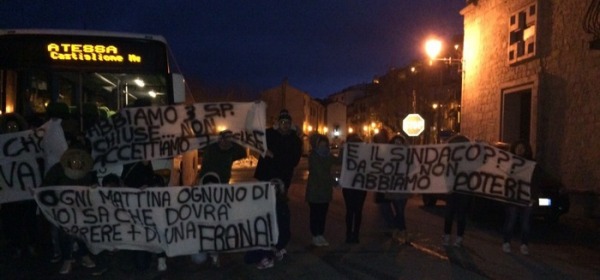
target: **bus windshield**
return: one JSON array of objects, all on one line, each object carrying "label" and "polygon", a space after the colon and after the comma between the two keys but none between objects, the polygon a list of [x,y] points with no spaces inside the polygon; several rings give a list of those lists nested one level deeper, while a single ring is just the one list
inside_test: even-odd
[{"label": "bus windshield", "polygon": [[74,123],[74,130],[82,132],[99,118],[109,117],[121,108],[144,100],[144,105],[164,105],[173,103],[172,83],[168,62],[168,53],[166,43],[162,37],[131,34],[77,31],[12,30],[14,31],[0,31],[0,113],[16,112],[22,115],[33,128],[44,123],[49,116],[58,116]]}]

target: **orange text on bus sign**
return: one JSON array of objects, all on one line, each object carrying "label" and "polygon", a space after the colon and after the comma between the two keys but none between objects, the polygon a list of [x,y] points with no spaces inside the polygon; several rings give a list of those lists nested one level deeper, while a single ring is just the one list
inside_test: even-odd
[{"label": "orange text on bus sign", "polygon": [[[119,54],[117,47],[109,45],[73,44],[67,43],[50,43],[47,47],[51,60],[78,61],[90,61],[111,62],[122,63],[124,59],[123,55]],[[141,57],[134,54],[129,54],[128,57],[129,62],[134,63],[141,63]]]}]

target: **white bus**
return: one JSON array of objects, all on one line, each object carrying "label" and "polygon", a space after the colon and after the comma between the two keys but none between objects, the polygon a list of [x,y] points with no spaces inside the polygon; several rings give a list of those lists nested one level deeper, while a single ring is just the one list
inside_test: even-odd
[{"label": "white bus", "polygon": [[107,117],[122,108],[139,100],[151,100],[153,105],[165,105],[185,102],[185,89],[182,76],[171,72],[167,42],[162,36],[92,31],[60,30],[0,30],[0,113],[16,112],[24,117],[31,127],[36,127],[44,123],[49,114],[58,111],[69,126],[64,126],[66,135],[81,133],[98,118]]}]

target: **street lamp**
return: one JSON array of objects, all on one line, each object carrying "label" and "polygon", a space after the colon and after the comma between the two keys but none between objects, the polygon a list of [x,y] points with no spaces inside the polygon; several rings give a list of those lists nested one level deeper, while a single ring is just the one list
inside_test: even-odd
[{"label": "street lamp", "polygon": [[[450,65],[455,64],[462,66],[463,60],[462,58],[454,58],[450,56],[446,58],[438,58],[443,48],[443,44],[440,40],[431,38],[425,42],[425,51],[429,58],[430,59],[429,64],[432,65],[434,61],[441,61],[445,62]],[[459,45],[455,43],[454,47],[455,51],[458,51]],[[459,72],[462,72],[462,70],[459,66]]]},{"label": "street lamp", "polygon": [[[442,41],[438,39],[433,38],[425,41],[425,51],[429,59],[430,65],[433,65],[433,61],[441,61],[449,65],[458,65],[457,69],[462,78],[462,69],[464,62],[462,54],[458,53],[460,47],[459,43],[454,45],[454,54],[459,57],[454,57],[450,54],[446,57],[439,57],[444,47]],[[437,142],[437,135],[440,129],[440,125],[438,123],[438,118],[440,113],[439,110],[442,110],[442,106],[446,110],[454,105],[456,97],[454,97],[450,103],[450,106],[446,106],[441,103],[439,104],[436,103],[432,105],[435,112],[434,130],[433,131],[435,139],[434,141]],[[443,91],[443,87],[444,83],[442,70],[440,68],[440,91]],[[460,107],[460,104],[457,106]]]}]

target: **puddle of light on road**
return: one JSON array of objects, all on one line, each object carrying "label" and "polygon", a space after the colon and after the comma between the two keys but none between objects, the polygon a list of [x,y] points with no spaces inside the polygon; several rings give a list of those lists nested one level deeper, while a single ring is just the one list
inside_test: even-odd
[{"label": "puddle of light on road", "polygon": [[433,256],[439,258],[443,260],[449,260],[447,256],[441,254],[433,250],[421,245],[417,243],[411,242],[411,246],[420,251]]}]

